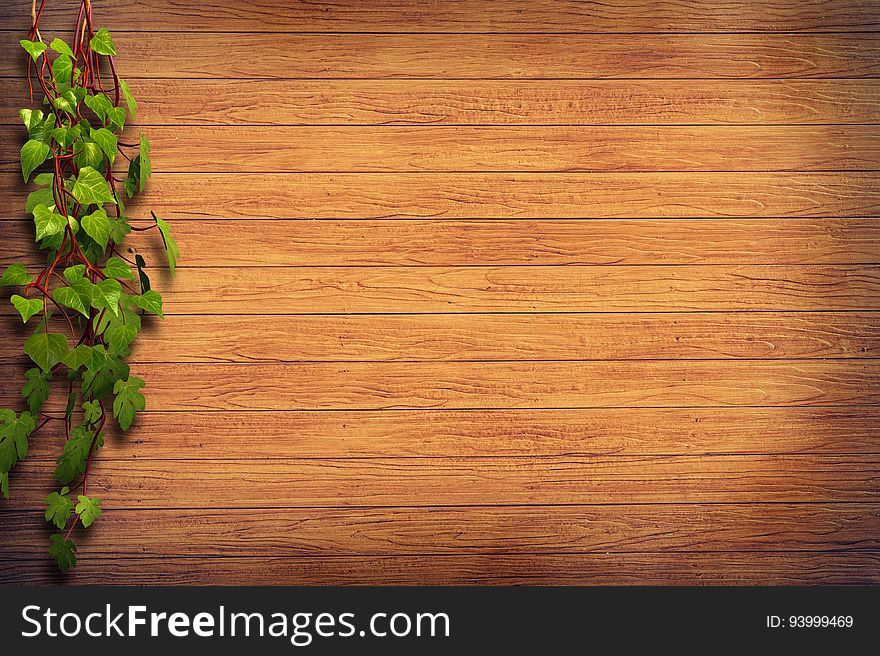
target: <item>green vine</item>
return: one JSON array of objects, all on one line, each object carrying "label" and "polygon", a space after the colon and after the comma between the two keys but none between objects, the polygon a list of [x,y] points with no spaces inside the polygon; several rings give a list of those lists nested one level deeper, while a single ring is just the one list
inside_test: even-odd
[{"label": "green vine", "polygon": [[[56,37],[46,46],[38,28],[46,0],[42,0],[38,11],[34,1],[31,28],[21,45],[27,53],[27,79],[33,101],[35,85],[43,97],[41,109],[21,109],[20,114],[29,136],[21,151],[21,171],[26,184],[32,176],[37,188],[27,196],[26,211],[33,215],[37,247],[47,255],[47,264],[34,277],[22,263],[11,264],[3,273],[0,285],[20,288],[9,299],[24,323],[36,326],[23,347],[35,366],[26,371],[22,396],[28,410],[0,409],[0,491],[8,500],[10,470],[27,455],[30,438],[47,425],[63,424],[64,440],[53,476],[61,488],[45,497],[45,518],[60,531],[51,535],[49,552],[64,572],[76,563],[76,547],[70,536],[78,523],[87,528],[101,515],[101,500],[88,494],[89,477],[95,454],[104,442],[104,433],[111,411],[123,432],[129,429],[137,413],[145,409],[144,380],[130,375],[125,360],[148,312],[162,317],[162,298],[151,286],[140,254],[131,262],[119,248],[129,231],[158,229],[173,273],[179,251],[166,222],[154,215],[150,225],[135,226],[127,219],[122,191],[127,199],[143,190],[151,173],[149,141],[141,134],[137,143],[126,144],[118,138],[128,118],[134,118],[138,106],[127,84],[116,74],[114,41],[107,29],[93,29],[91,1],[81,0],[72,45]],[[53,380],[60,380],[67,397],[66,409],[55,413],[43,411]],[[126,177],[116,177],[120,160],[128,160]]]}]

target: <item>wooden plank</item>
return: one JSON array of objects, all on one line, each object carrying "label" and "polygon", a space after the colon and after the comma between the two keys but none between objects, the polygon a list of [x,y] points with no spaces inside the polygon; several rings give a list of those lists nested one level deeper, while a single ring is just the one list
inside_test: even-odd
[{"label": "wooden plank", "polygon": [[[730,219],[552,220],[386,220],[348,221],[210,220],[200,219],[174,221],[172,229],[182,251],[181,267],[326,266],[397,266],[550,265],[640,265],[650,264],[737,265],[743,264],[806,265],[854,265],[880,262],[880,221],[874,218],[854,219],[829,218],[789,219]],[[3,266],[14,261],[36,268],[45,262],[45,255],[35,248],[32,219],[0,220],[4,238]],[[142,253],[149,265],[160,266],[165,262],[164,247],[157,232],[132,232],[124,242],[129,251]]]},{"label": "wooden plank", "polygon": [[[521,410],[405,410],[290,412],[158,412],[148,408],[123,438],[113,427],[99,458],[104,461],[191,459],[348,458],[527,456],[533,458],[564,455],[578,456],[717,454],[810,454],[877,453],[880,434],[880,407],[838,408],[831,407],[717,408],[692,409],[664,408]],[[60,449],[61,426],[49,425],[30,441],[28,460],[54,462]]]},{"label": "wooden plank", "polygon": [[[142,125],[279,125],[474,124],[526,125],[545,124],[580,125],[713,124],[859,124],[880,122],[880,86],[870,80],[725,80],[593,81],[549,80],[530,81],[342,80],[135,80],[131,87],[139,102],[138,123]],[[32,105],[22,79],[0,79],[0,115],[6,125],[18,125],[17,110]]]},{"label": "wooden plank", "polygon": [[[859,78],[880,76],[880,35],[863,32],[856,37],[843,34],[734,34],[593,34],[587,35],[543,34],[322,34],[190,33],[183,39],[176,33],[157,32],[145,39],[141,33],[114,32],[120,72],[127,78],[301,78],[530,79],[649,78]],[[26,73],[25,55],[14,38],[0,39],[0,76],[14,76]]]},{"label": "wooden plank", "polygon": [[[880,266],[693,266],[689,265],[653,266],[576,267],[523,265],[487,267],[271,267],[182,269],[172,280],[164,270],[156,278],[165,299],[167,314],[247,314],[276,315],[292,314],[409,313],[569,312],[799,311],[880,310]],[[0,315],[13,316],[16,310],[3,303]]]},{"label": "wooden plank", "polygon": [[[880,506],[873,504],[787,504],[719,505],[673,504],[636,506],[564,506],[560,507],[402,508],[293,509],[174,510],[167,511],[123,510],[105,512],[93,530],[77,532],[75,540],[88,559],[110,556],[193,557],[288,557],[360,555],[604,553],[757,551],[764,552],[867,551],[880,549]],[[46,549],[45,520],[42,512],[0,512],[0,520],[4,528],[4,559],[28,559]]]},{"label": "wooden plank", "polygon": [[[876,502],[880,486],[880,454],[823,456],[690,456],[499,458],[427,458],[283,460],[215,460],[111,461],[96,459],[89,482],[88,493],[101,498],[106,513],[116,508],[269,508],[310,507],[611,504],[672,503],[719,503]],[[55,463],[25,460],[17,465],[10,476],[10,490],[18,508],[44,509],[44,497],[55,485],[51,475]]]},{"label": "wooden plank", "polygon": [[[446,3],[439,9],[436,4],[410,0],[370,0],[351,3],[259,0],[242,3],[225,0],[202,0],[197,8],[173,2],[147,0],[138,3],[116,2],[95,11],[95,20],[110,14],[117,31],[177,30],[188,34],[193,31],[318,32],[584,32],[728,32],[751,31],[783,32],[796,31],[864,31],[880,28],[880,15],[873,4],[864,0],[770,0],[757,4],[743,0],[731,0],[721,3],[711,0],[661,0],[648,5],[638,0],[617,0],[613,3],[586,3],[575,0],[509,0],[503,3],[486,0]],[[9,0],[0,9],[0,21],[10,29],[30,28],[31,0]],[[69,0],[48,5],[41,24],[46,28],[69,29],[75,19],[76,4]]]},{"label": "wooden plank", "polygon": [[[880,310],[880,268],[876,265],[838,266],[650,266],[578,267],[525,265],[488,267],[266,267],[181,269],[173,280],[162,274],[155,279],[165,298],[168,314],[280,314],[558,312],[806,311]],[[0,311],[9,317],[16,311],[4,303]]]},{"label": "wooden plank", "polygon": [[561,554],[525,555],[371,556],[255,558],[153,558],[91,557],[85,552],[78,554],[78,566],[63,576],[49,557],[18,561],[0,561],[0,584],[57,584],[234,585],[393,585],[553,585],[830,585],[877,584],[880,580],[880,553],[780,553],[746,552],[675,554]]},{"label": "wooden plank", "polygon": [[[533,172],[771,171],[880,170],[880,128],[873,126],[698,126],[623,126],[589,127],[566,126],[518,127],[383,126],[368,130],[358,126],[286,126],[268,130],[264,127],[243,127],[232,130],[220,127],[154,127],[147,130],[153,150],[153,170],[164,172],[369,172]],[[20,172],[18,149],[28,137],[23,127],[0,127],[0,141],[14,145],[0,154],[0,171]],[[126,134],[129,141],[137,142],[136,129]]]},{"label": "wooden plank", "polygon": [[[322,219],[461,218],[594,218],[825,217],[867,217],[880,215],[880,176],[876,173],[772,173],[741,174],[737,173],[455,173],[234,174],[154,174],[145,197],[126,205],[130,216],[150,218],[147,207],[168,218],[318,218]],[[27,192],[19,175],[0,173],[0,193],[7,201],[0,210],[0,218],[21,218]]]},{"label": "wooden plank", "polygon": [[[880,313],[787,313],[761,312],[751,313],[596,314],[494,315],[489,314],[312,316],[170,316],[163,322],[153,322],[139,336],[131,356],[138,363],[188,362],[287,362],[544,360],[761,359],[880,358]],[[0,362],[22,362],[22,345],[32,329],[13,318],[0,322]],[[60,320],[52,330],[65,330]]]},{"label": "wooden plank", "polygon": [[[251,410],[440,408],[502,408],[667,407],[867,405],[880,403],[880,360],[828,360],[816,361],[746,361],[479,362],[235,364],[137,364],[131,371],[149,382],[146,393],[151,410]],[[10,388],[0,391],[0,404],[19,404],[20,390]],[[20,366],[0,365],[4,379],[19,375]]]}]

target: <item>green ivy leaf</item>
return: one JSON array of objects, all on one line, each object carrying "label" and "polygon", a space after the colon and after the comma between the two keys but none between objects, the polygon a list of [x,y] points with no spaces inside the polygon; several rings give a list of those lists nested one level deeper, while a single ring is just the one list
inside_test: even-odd
[{"label": "green ivy leaf", "polygon": [[125,124],[125,110],[120,107],[111,107],[107,113],[107,119],[109,123],[116,127],[117,131],[121,132],[124,128]]},{"label": "green ivy leaf", "polygon": [[44,162],[49,155],[50,149],[48,145],[34,139],[30,139],[21,147],[21,168],[24,181],[27,182],[32,172]]},{"label": "green ivy leaf", "polygon": [[161,318],[164,318],[162,307],[162,298],[160,294],[152,290],[148,290],[143,294],[139,296],[132,296],[131,301],[138,307],[157,315]]},{"label": "green ivy leaf", "polygon": [[67,287],[59,287],[52,292],[53,299],[59,304],[72,309],[88,318],[91,301],[91,296],[90,287],[87,280],[82,279],[82,283],[75,283]]},{"label": "green ivy leaf", "polygon": [[179,248],[171,232],[171,229],[168,223],[151,212],[161,234],[165,248],[171,273],[173,274],[175,270],[177,260],[179,256]]},{"label": "green ivy leaf", "polygon": [[129,368],[127,364],[114,354],[101,345],[95,345],[93,349],[93,361],[87,364],[87,370],[83,377],[83,394],[98,399],[102,399],[112,392],[113,386],[117,380],[126,380],[129,376]]},{"label": "green ivy leaf", "polygon": [[0,286],[26,285],[32,282],[33,278],[22,264],[11,264],[4,272],[0,280]]},{"label": "green ivy leaf", "polygon": [[45,513],[45,520],[52,523],[59,529],[64,529],[74,509],[74,505],[69,496],[70,488],[64,485],[60,492],[53,492],[46,497],[45,502],[47,507]]},{"label": "green ivy leaf", "polygon": [[91,48],[97,53],[103,55],[116,55],[115,45],[109,31],[105,28],[100,28],[90,40]]},{"label": "green ivy leaf", "polygon": [[104,154],[100,146],[96,143],[83,140],[79,140],[74,143],[74,161],[78,167],[83,168],[83,167],[100,168],[104,162]]},{"label": "green ivy leaf", "polygon": [[47,46],[41,42],[35,42],[28,40],[20,40],[19,43],[28,53],[35,62],[45,51]]},{"label": "green ivy leaf", "polygon": [[98,171],[91,167],[85,167],[80,170],[76,180],[71,191],[78,201],[83,205],[110,203],[115,204],[115,200],[106,180]]},{"label": "green ivy leaf", "polygon": [[18,295],[12,295],[10,301],[12,304],[18,311],[21,316],[23,324],[25,323],[34,315],[43,310],[43,302],[38,299],[28,299]]},{"label": "green ivy leaf", "polygon": [[44,373],[38,368],[30,368],[25,373],[26,382],[22,391],[22,396],[26,401],[32,415],[36,416],[39,412],[45,402],[49,397],[50,391],[49,380],[52,374]]},{"label": "green ivy leaf", "polygon": [[108,113],[113,107],[112,103],[105,94],[100,93],[95,95],[88,95],[85,97],[83,102],[104,122],[107,118]]},{"label": "green ivy leaf", "polygon": [[69,114],[74,115],[76,112],[77,102],[75,94],[69,90],[54,99],[53,104],[56,108]]},{"label": "green ivy leaf", "polygon": [[36,241],[62,232],[68,224],[68,220],[63,216],[51,210],[44,205],[40,204],[35,207],[33,212],[36,229]]},{"label": "green ivy leaf", "polygon": [[141,132],[140,136],[139,157],[139,190],[143,191],[152,172],[150,157],[150,145],[148,139]]},{"label": "green ivy leaf", "polygon": [[122,243],[127,235],[131,232],[131,227],[128,223],[125,217],[111,217],[113,225],[111,231],[110,238],[114,243],[118,245]]},{"label": "green ivy leaf", "polygon": [[42,125],[44,116],[42,110],[22,109],[19,111],[19,115],[29,133],[37,126]]},{"label": "green ivy leaf", "polygon": [[67,354],[63,357],[62,362],[72,370],[77,370],[81,367],[91,362],[93,348],[90,346],[83,344],[69,350]]},{"label": "green ivy leaf", "polygon": [[108,277],[119,279],[134,280],[135,276],[130,267],[125,261],[118,257],[112,255],[108,260],[103,270],[104,275]]},{"label": "green ivy leaf", "polygon": [[101,514],[100,504],[101,500],[98,498],[93,498],[83,495],[77,495],[78,503],[75,510],[84,528],[88,528]]},{"label": "green ivy leaf", "polygon": [[104,249],[106,249],[110,234],[113,226],[111,221],[103,209],[99,209],[94,212],[81,218],[80,223],[82,227],[89,236]]},{"label": "green ivy leaf", "polygon": [[130,90],[128,83],[120,78],[119,83],[128,108],[128,112],[131,117],[135,118],[138,105]]},{"label": "green ivy leaf", "polygon": [[[55,79],[56,84],[60,87],[69,87],[71,84],[73,69],[73,65],[72,58],[61,53],[54,61],[52,65],[52,73]],[[74,106],[77,103],[74,99]]]},{"label": "green ivy leaf", "polygon": [[123,293],[121,284],[116,280],[112,278],[108,278],[91,286],[91,305],[97,309],[107,309],[115,316],[119,315],[119,304]]},{"label": "green ivy leaf", "polygon": [[99,422],[103,413],[99,402],[95,401],[85,401],[82,406],[84,413],[84,423],[93,425]]},{"label": "green ivy leaf", "polygon": [[138,314],[127,309],[123,309],[119,317],[110,317],[109,323],[103,333],[108,348],[111,353],[121,356],[129,356],[129,347],[134,340],[141,328],[141,319]]},{"label": "green ivy leaf", "polygon": [[50,536],[50,542],[49,553],[55,560],[59,568],[62,572],[66,572],[72,567],[76,565],[76,546],[72,540],[64,538],[63,534],[57,533]]},{"label": "green ivy leaf", "polygon": [[95,450],[103,445],[103,432],[95,438],[95,432],[80,424],[70,431],[70,437],[64,444],[63,450],[57,461],[56,467],[53,476],[60,483],[65,485],[73,481],[76,477],[84,472],[88,456],[92,449],[93,441]]},{"label": "green ivy leaf", "polygon": [[68,56],[74,59],[74,54],[70,47],[66,42],[59,38],[54,38],[49,45],[49,47],[59,54],[63,54]]},{"label": "green ivy leaf", "polygon": [[103,127],[96,130],[92,128],[90,131],[90,136],[102,149],[111,165],[113,164],[117,151],[118,140],[115,134]]},{"label": "green ivy leaf", "polygon": [[38,205],[42,205],[53,210],[55,209],[53,192],[52,189],[44,188],[33,191],[28,195],[25,208],[27,213],[33,213]]},{"label": "green ivy leaf", "polygon": [[48,373],[57,364],[61,361],[68,351],[68,341],[66,335],[40,332],[36,332],[25,342],[24,351],[42,371]]},{"label": "green ivy leaf", "polygon": [[117,380],[113,389],[115,397],[113,405],[114,415],[117,419],[120,427],[124,432],[129,429],[137,413],[144,411],[146,404],[145,397],[138,391],[146,385],[142,379],[135,377],[130,377],[127,381]]},{"label": "green ivy leaf", "polygon": [[35,420],[33,415],[26,411],[19,414],[7,409],[0,409],[0,460],[0,471],[7,472],[14,466],[17,461],[25,459],[28,449],[28,438],[35,428]]}]

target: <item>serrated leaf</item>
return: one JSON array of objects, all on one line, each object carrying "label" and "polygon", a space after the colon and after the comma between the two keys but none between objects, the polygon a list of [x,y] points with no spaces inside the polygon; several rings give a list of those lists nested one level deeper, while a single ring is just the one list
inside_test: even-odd
[{"label": "serrated leaf", "polygon": [[160,318],[164,318],[162,310],[162,299],[161,295],[153,290],[149,290],[139,296],[132,296],[131,301],[138,307],[159,316]]},{"label": "serrated leaf", "polygon": [[103,270],[104,275],[111,278],[134,280],[135,277],[128,263],[116,256],[112,256],[108,260]]},{"label": "serrated leaf", "polygon": [[22,319],[22,322],[25,323],[34,315],[43,310],[43,302],[38,299],[28,299],[18,295],[12,295],[10,301],[12,304],[18,311]]},{"label": "serrated leaf", "polygon": [[54,38],[49,45],[55,52],[66,55],[74,59],[74,54],[70,47],[66,42],[59,38]]},{"label": "serrated leaf", "polygon": [[25,342],[24,351],[42,371],[48,373],[57,364],[61,361],[68,351],[68,341],[66,336],[59,334],[36,332]]},{"label": "serrated leaf", "polygon": [[81,218],[80,224],[87,234],[105,250],[106,248],[113,225],[106,213],[103,209],[99,209],[94,212]]},{"label": "serrated leaf", "polygon": [[58,533],[50,536],[50,540],[49,553],[55,560],[59,568],[62,572],[66,572],[72,567],[76,565],[76,546],[72,540],[64,538],[62,534]]},{"label": "serrated leaf", "polygon": [[173,274],[175,269],[177,260],[179,256],[179,248],[172,234],[171,229],[167,222],[151,213],[159,229],[165,248],[171,273]]},{"label": "serrated leaf", "polygon": [[100,146],[110,163],[113,164],[117,151],[118,140],[115,134],[106,128],[102,128],[96,129],[92,128],[90,131],[90,137]]},{"label": "serrated leaf", "polygon": [[0,413],[0,457],[0,471],[8,472],[18,460],[22,460],[26,457],[28,449],[28,438],[35,428],[34,416],[26,411],[16,415],[14,411],[3,409]]},{"label": "serrated leaf", "polygon": [[77,495],[78,502],[75,508],[76,513],[79,517],[83,527],[88,528],[101,514],[100,504],[101,500],[98,498],[91,498],[85,495]]},{"label": "serrated leaf", "polygon": [[35,416],[39,413],[43,405],[48,398],[50,393],[49,380],[52,374],[45,374],[38,368],[30,368],[25,373],[26,382],[23,387],[22,396],[26,401],[30,412]]},{"label": "serrated leaf", "polygon": [[97,424],[100,420],[103,413],[99,402],[95,401],[85,401],[82,405],[84,413],[84,420],[86,424]]},{"label": "serrated leaf", "polygon": [[106,180],[98,171],[91,167],[83,167],[79,173],[71,191],[78,201],[83,205],[110,203],[115,204],[115,200]]},{"label": "serrated leaf", "polygon": [[21,168],[24,181],[27,182],[32,172],[44,162],[49,155],[50,149],[48,145],[34,139],[30,139],[21,147]]},{"label": "serrated leaf", "polygon": [[36,62],[40,55],[44,53],[47,47],[45,43],[39,42],[35,42],[28,40],[20,40],[19,42],[22,48],[24,48],[35,62]]},{"label": "serrated leaf", "polygon": [[115,396],[113,406],[114,415],[117,419],[121,429],[125,431],[129,429],[137,413],[143,411],[146,406],[145,397],[138,391],[146,385],[142,379],[135,377],[130,377],[127,381],[120,380],[116,381],[113,391]]},{"label": "serrated leaf", "polygon": [[35,207],[33,211],[34,219],[36,230],[36,240],[38,240],[63,232],[69,221],[65,217],[50,209],[44,205],[40,204]]},{"label": "serrated leaf", "polygon": [[103,334],[110,352],[116,355],[125,356],[129,356],[129,346],[134,340],[141,328],[141,320],[139,315],[127,309],[123,309],[119,317],[111,317],[109,324]]},{"label": "serrated leaf", "polygon": [[91,361],[92,357],[92,347],[87,345],[79,345],[69,350],[62,360],[62,362],[72,370],[77,370]]},{"label": "serrated leaf", "polygon": [[131,117],[135,118],[138,105],[130,90],[128,83],[120,78],[119,83],[128,108],[128,112]]},{"label": "serrated leaf", "polygon": [[105,28],[100,28],[91,39],[90,42],[91,48],[97,53],[103,55],[116,55],[115,45],[109,31]]},{"label": "serrated leaf", "polygon": [[61,454],[57,460],[56,467],[53,473],[53,477],[62,484],[68,484],[84,472],[88,457],[94,445],[95,450],[103,445],[103,433],[99,434],[96,439],[94,431],[90,430],[83,424],[70,430],[70,437],[65,443]]},{"label": "serrated leaf", "polygon": [[33,278],[27,271],[24,265],[16,263],[9,266],[0,278],[0,286],[26,285],[32,282]]},{"label": "serrated leaf", "polygon": [[64,529],[74,509],[74,505],[69,496],[70,489],[65,485],[60,492],[53,492],[45,498],[46,510],[44,514],[46,521],[50,522],[55,525],[58,529]]}]

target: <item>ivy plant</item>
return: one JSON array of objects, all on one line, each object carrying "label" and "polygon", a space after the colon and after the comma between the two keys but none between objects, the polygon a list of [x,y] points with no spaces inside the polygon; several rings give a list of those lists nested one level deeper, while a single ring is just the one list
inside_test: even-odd
[{"label": "ivy plant", "polygon": [[[45,519],[59,531],[50,536],[49,552],[63,571],[76,564],[76,547],[70,536],[78,523],[87,529],[102,515],[101,499],[88,494],[89,473],[112,416],[124,432],[145,408],[144,380],[131,375],[126,361],[146,313],[162,316],[162,296],[151,287],[142,256],[128,259],[120,246],[131,231],[155,229],[165,248],[172,274],[179,254],[168,224],[153,213],[150,223],[138,225],[126,216],[125,202],[144,190],[151,173],[149,140],[141,133],[135,143],[125,143],[120,137],[127,121],[135,118],[137,104],[128,85],[118,76],[114,60],[117,50],[109,30],[93,28],[91,2],[82,0],[71,44],[57,37],[46,44],[37,26],[47,0],[42,0],[38,11],[34,2],[32,28],[20,44],[26,53],[28,85],[33,103],[35,89],[42,101],[19,112],[28,137],[21,149],[21,171],[24,182],[36,185],[27,198],[25,211],[33,216],[36,247],[45,254],[46,264],[38,272],[16,262],[3,271],[0,285],[13,288],[9,301],[24,324],[32,328],[23,348],[33,365],[24,373],[21,410],[0,408],[0,494],[9,499],[10,471],[27,456],[30,439],[47,426],[57,426],[58,454],[53,476],[59,487],[45,498]],[[54,383],[64,391],[67,404],[53,413],[44,409]]]}]

